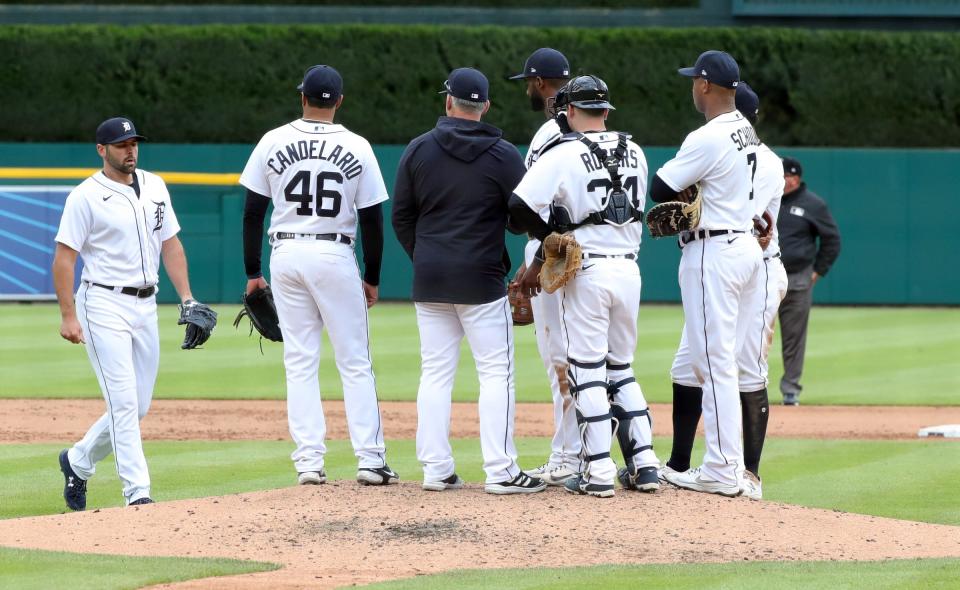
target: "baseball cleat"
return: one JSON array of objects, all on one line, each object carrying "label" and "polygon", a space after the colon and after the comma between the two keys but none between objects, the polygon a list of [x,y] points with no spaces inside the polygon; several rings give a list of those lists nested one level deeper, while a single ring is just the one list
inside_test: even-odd
[{"label": "baseball cleat", "polygon": [[549,463],[545,463],[534,469],[522,471],[526,474],[531,477],[542,478],[544,475],[552,470],[558,467]]},{"label": "baseball cleat", "polygon": [[546,489],[547,485],[542,479],[531,477],[522,472],[511,480],[500,482],[485,484],[485,492],[498,495],[523,494],[540,492]]},{"label": "baseball cleat", "polygon": [[131,502],[130,502],[129,506],[135,506],[146,505],[156,503],[151,498],[147,497],[143,497]]},{"label": "baseball cleat", "polygon": [[593,496],[603,498],[613,497],[615,493],[613,484],[599,484],[589,483],[584,480],[582,475],[576,475],[565,482],[564,487],[565,491],[576,494]]},{"label": "baseball cleat", "polygon": [[387,485],[399,482],[399,475],[391,469],[387,464],[380,468],[359,468],[355,479],[362,485]]},{"label": "baseball cleat", "polygon": [[666,474],[666,478],[669,483],[681,488],[700,492],[717,494],[729,497],[735,497],[741,494],[740,486],[736,484],[732,485],[717,481],[704,476],[701,472],[701,468],[693,468],[685,472]]},{"label": "baseball cleat", "polygon": [[[566,481],[577,475],[577,472],[564,465],[557,465],[538,477],[544,481],[549,486],[563,486]],[[525,472],[529,475],[533,476],[529,472]]]},{"label": "baseball cleat", "polygon": [[320,470],[319,472],[315,471],[302,472],[298,474],[298,485],[318,485],[326,482],[326,475],[324,470]]},{"label": "baseball cleat", "polygon": [[743,495],[752,500],[762,500],[762,484],[760,478],[749,471],[744,472],[743,480],[740,487]]},{"label": "baseball cleat", "polygon": [[666,476],[667,474],[680,473],[668,465],[665,465],[658,470],[658,477],[660,481],[666,483],[667,481]]},{"label": "baseball cleat", "polygon": [[647,467],[639,469],[636,474],[631,475],[628,469],[625,466],[618,471],[617,477],[624,489],[629,489],[651,493],[657,491],[660,487],[657,467]]},{"label": "baseball cleat", "polygon": [[64,449],[59,456],[59,461],[60,467],[65,479],[65,484],[63,494],[67,507],[75,511],[81,511],[85,510],[86,504],[87,481],[79,477],[73,470],[69,462],[68,455],[68,450]]},{"label": "baseball cleat", "polygon": [[785,406],[799,406],[799,396],[796,394],[784,394],[782,404]]},{"label": "baseball cleat", "polygon": [[436,481],[424,481],[422,485],[422,490],[433,491],[441,491],[455,489],[461,489],[464,484],[463,480],[454,472],[452,475],[442,480]]}]

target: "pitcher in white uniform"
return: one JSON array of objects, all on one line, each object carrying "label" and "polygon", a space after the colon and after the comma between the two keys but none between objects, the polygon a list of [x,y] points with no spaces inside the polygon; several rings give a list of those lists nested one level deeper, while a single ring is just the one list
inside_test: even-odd
[{"label": "pitcher in white uniform", "polygon": [[[778,308],[787,288],[787,276],[781,261],[776,226],[784,185],[781,159],[762,143],[757,150],[757,169],[754,181],[754,195],[758,218],[766,214],[765,224],[772,223],[771,234],[762,241],[764,265],[755,279],[763,296],[754,298],[757,308],[749,311],[740,326],[742,330],[738,335],[739,350],[737,355],[741,409],[743,423],[744,469],[741,485],[744,495],[759,500],[762,494],[759,466],[769,415],[769,405],[767,393],[769,348],[772,341]],[[670,458],[660,472],[662,480],[668,473],[686,471],[690,466],[690,458],[697,426],[701,415],[702,391],[694,372],[687,339],[684,333],[671,370],[673,385],[673,445]],[[754,125],[759,111],[759,99],[747,83],[741,81],[736,90],[736,105],[738,110]]]},{"label": "pitcher in white uniform", "polygon": [[[321,400],[318,374],[322,331],[327,329],[343,387],[343,396],[351,442],[358,460],[357,482],[367,486],[397,483],[399,477],[386,463],[383,429],[370,353],[367,308],[377,302],[383,243],[381,203],[389,199],[377,161],[368,141],[333,121],[343,101],[343,79],[333,67],[319,64],[308,69],[299,87],[303,117],[266,133],[251,154],[239,181],[247,190],[243,235],[247,293],[267,285],[262,275],[260,261],[264,217],[271,200],[274,206],[268,231],[272,247],[270,269],[279,320],[283,335],[289,429],[296,446],[292,456],[301,486],[325,483],[326,426]],[[365,265],[362,277],[353,251],[359,218]]]},{"label": "pitcher in white uniform", "polygon": [[[529,475],[541,478],[549,485],[559,486],[580,471],[580,441],[573,401],[569,391],[566,354],[561,333],[559,295],[543,292],[531,300],[538,351],[545,368],[552,394],[555,430],[551,443],[551,453],[546,463],[525,472]],[[553,113],[553,103],[556,93],[570,78],[570,67],[566,57],[560,52],[551,48],[540,48],[533,52],[526,61],[522,72],[509,78],[524,81],[532,110],[543,113],[547,118],[532,138],[525,157],[525,168],[530,169],[542,153],[555,143],[564,133]],[[518,279],[533,261],[535,254],[540,247],[540,241],[531,236],[525,247],[524,262],[517,274]],[[549,215],[549,208],[545,208],[540,215],[546,220]]]},{"label": "pitcher in white uniform", "polygon": [[[651,492],[659,488],[656,468],[660,466],[652,445],[652,422],[646,401],[631,369],[636,346],[641,280],[636,260],[641,241],[647,165],[643,151],[624,134],[606,130],[605,120],[612,107],[605,82],[594,76],[576,76],[558,92],[555,107],[566,110],[566,117],[573,132],[542,154],[515,189],[509,205],[514,224],[542,240],[552,232],[572,233],[583,250],[583,263],[574,277],[559,290],[562,335],[569,368],[569,378],[581,439],[581,473],[564,481],[565,491],[599,497],[612,497],[617,476],[625,488]],[[543,263],[541,250],[520,281],[521,290],[531,296],[540,297],[538,275]],[[619,473],[611,455],[611,431],[616,434],[626,465]],[[551,209],[550,222],[544,222],[539,213],[545,208]]]},{"label": "pitcher in white uniform", "polygon": [[702,408],[707,447],[702,466],[684,472],[664,473],[666,480],[682,488],[728,496],[741,494],[740,478],[743,471],[742,423],[737,356],[750,319],[759,306],[755,298],[761,296],[756,278],[763,264],[761,248],[751,232],[757,211],[754,181],[757,170],[759,140],[750,122],[735,108],[735,92],[739,82],[739,68],[734,58],[718,50],[703,52],[693,67],[680,69],[679,74],[692,78],[693,101],[698,111],[704,114],[707,123],[687,136],[676,156],[659,169],[651,184],[651,198],[659,202],[676,200],[677,193],[699,183],[702,205],[700,224],[680,237],[682,253],[679,276],[685,319],[685,330],[692,372],[702,391]]},{"label": "pitcher in white uniform", "polygon": [[[56,239],[56,250],[53,266],[54,283],[62,317],[60,335],[70,342],[84,344],[108,408],[78,443],[60,453],[60,466],[65,478],[64,498],[71,510],[85,510],[87,481],[95,474],[97,463],[113,451],[126,505],[152,504],[150,478],[142,444],[139,423],[149,408],[158,371],[159,345],[155,292],[161,260],[184,306],[193,304],[184,249],[177,235],[180,229],[166,186],[160,177],[137,168],[139,141],[144,140],[129,119],[118,117],[105,120],[96,131],[97,152],[103,160],[103,169],[79,184],[67,198]],[[80,284],[74,300],[74,271],[78,254],[84,263]]]}]

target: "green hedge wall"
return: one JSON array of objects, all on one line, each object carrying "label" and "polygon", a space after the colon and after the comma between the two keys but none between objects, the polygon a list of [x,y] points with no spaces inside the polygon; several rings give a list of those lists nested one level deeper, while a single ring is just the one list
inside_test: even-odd
[{"label": "green hedge wall", "polygon": [[521,27],[343,26],[200,26],[193,27],[9,26],[0,29],[0,141],[90,141],[97,123],[115,114],[129,115],[154,142],[254,142],[265,131],[299,115],[299,97],[294,89],[308,64],[331,63],[344,74],[346,99],[339,120],[377,144],[403,144],[433,125],[443,106],[437,92],[451,67],[476,66],[490,77],[493,106],[486,120],[503,128],[511,141],[525,143],[541,120],[529,110],[522,83],[505,81],[505,76],[518,71],[527,55],[538,46],[553,46],[567,53],[574,70],[598,74],[608,82],[616,110],[610,126],[631,132],[641,145],[675,145],[703,120],[692,107],[688,81],[675,74],[676,67],[688,65],[705,49],[724,49],[740,60],[743,76],[761,95],[761,135],[772,145],[823,146],[960,146],[960,34],[900,33],[779,29],[531,29]]}]

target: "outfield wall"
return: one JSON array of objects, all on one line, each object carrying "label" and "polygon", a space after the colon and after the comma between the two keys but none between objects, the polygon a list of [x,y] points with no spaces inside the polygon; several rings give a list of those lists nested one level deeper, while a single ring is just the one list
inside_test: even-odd
[{"label": "outfield wall", "polygon": [[[960,234],[935,221],[960,218],[960,209],[954,180],[960,167],[960,150],[829,149],[783,148],[775,151],[801,159],[809,187],[827,200],[841,229],[844,249],[830,274],[815,289],[817,303],[854,304],[960,305],[960,274],[949,271],[960,248]],[[223,173],[209,176],[170,176],[170,188],[190,263],[194,295],[205,301],[238,301],[245,282],[242,263],[241,224],[244,190],[232,183],[243,166],[252,146],[143,144],[140,165],[147,170],[161,172]],[[51,170],[40,173],[28,170],[37,167],[92,168],[101,163],[92,144],[0,144],[0,185],[74,186],[80,180],[57,177],[83,174]],[[3,275],[24,277],[49,268],[49,257],[30,261],[27,267],[12,259],[19,241],[50,242],[50,234],[22,221],[31,209],[4,197],[0,195],[0,293],[16,292],[17,286],[3,279]],[[645,238],[640,257],[644,301],[678,302],[677,269],[680,253],[674,240]],[[410,263],[397,242],[388,224],[381,289],[383,299],[408,299],[412,274]],[[387,185],[391,190],[402,146],[375,147]],[[652,173],[675,152],[675,148],[653,147],[645,150]],[[509,246],[515,269],[521,258],[524,238],[509,236]],[[174,302],[175,292],[164,275],[159,300]]]}]

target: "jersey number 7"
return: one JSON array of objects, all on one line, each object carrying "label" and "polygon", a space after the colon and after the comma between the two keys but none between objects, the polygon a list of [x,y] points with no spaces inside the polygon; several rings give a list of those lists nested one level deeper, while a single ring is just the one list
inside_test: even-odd
[{"label": "jersey number 7", "polygon": [[[335,218],[341,210],[342,196],[340,192],[323,188],[327,180],[342,184],[343,176],[338,172],[319,172],[316,177],[316,216]],[[301,216],[313,216],[314,210],[311,206],[315,200],[311,189],[310,171],[298,171],[284,188],[285,201],[299,203],[295,213]]]},{"label": "jersey number 7", "polygon": [[747,153],[746,157],[747,159],[747,163],[751,168],[751,190],[749,196],[749,200],[754,200],[754,181],[757,165],[757,155],[754,151],[754,153]]}]

